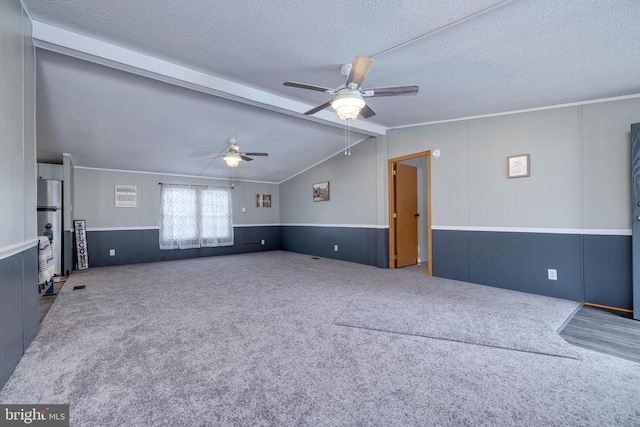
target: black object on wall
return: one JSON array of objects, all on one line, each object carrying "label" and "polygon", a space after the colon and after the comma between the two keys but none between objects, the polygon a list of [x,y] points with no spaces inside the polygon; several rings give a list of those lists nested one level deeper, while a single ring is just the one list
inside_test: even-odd
[{"label": "black object on wall", "polygon": [[64,275],[68,275],[75,267],[77,261],[75,257],[75,252],[73,249],[75,246],[75,233],[69,230],[64,230],[63,249],[63,266],[62,270]]}]

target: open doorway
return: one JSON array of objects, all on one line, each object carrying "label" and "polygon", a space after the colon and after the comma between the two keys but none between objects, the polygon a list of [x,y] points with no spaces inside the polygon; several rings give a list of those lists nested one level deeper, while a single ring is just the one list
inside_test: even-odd
[{"label": "open doorway", "polygon": [[389,181],[389,265],[390,269],[422,263],[427,263],[426,268],[428,275],[432,275],[432,268],[431,195],[431,151],[427,151],[388,160]]}]

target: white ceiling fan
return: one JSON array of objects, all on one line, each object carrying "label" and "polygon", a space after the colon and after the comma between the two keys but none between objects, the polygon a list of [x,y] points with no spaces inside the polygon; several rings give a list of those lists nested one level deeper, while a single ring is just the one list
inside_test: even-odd
[{"label": "white ceiling fan", "polygon": [[228,147],[226,151],[198,150],[190,154],[190,157],[210,157],[214,160],[218,158],[223,158],[227,165],[228,166],[233,168],[238,166],[241,161],[250,161],[254,160],[251,156],[255,157],[260,156],[268,156],[268,153],[264,152],[241,152],[240,148],[237,144],[237,139],[233,137],[228,139]]},{"label": "white ceiling fan", "polygon": [[418,85],[386,87],[366,89],[362,88],[362,83],[373,66],[374,60],[366,57],[356,56],[352,64],[344,64],[341,68],[342,75],[347,77],[346,82],[334,89],[310,84],[288,81],[282,84],[287,86],[323,92],[335,96],[333,99],[304,113],[306,115],[311,115],[332,105],[342,120],[356,119],[359,115],[365,118],[370,118],[376,114],[366,103],[363,98],[375,97],[416,95],[419,89]]}]

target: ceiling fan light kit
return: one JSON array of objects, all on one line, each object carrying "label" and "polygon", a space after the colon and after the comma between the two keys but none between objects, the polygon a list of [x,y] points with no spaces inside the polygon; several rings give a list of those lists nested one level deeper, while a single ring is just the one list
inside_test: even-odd
[{"label": "ceiling fan light kit", "polygon": [[359,92],[349,90],[338,94],[331,102],[331,106],[335,109],[339,117],[343,120],[352,120],[357,118],[360,113],[361,109],[365,106],[365,102],[362,98]]},{"label": "ceiling fan light kit", "polygon": [[234,136],[227,140],[228,146],[227,151],[222,152],[218,152],[210,150],[199,150],[192,155],[192,157],[203,157],[213,155],[213,159],[222,158],[228,167],[233,168],[238,167],[241,161],[251,161],[254,159],[248,156],[260,156],[265,157],[269,155],[267,152],[240,152],[240,148],[237,144],[237,140]]},{"label": "ceiling fan light kit", "polygon": [[223,158],[226,163],[228,167],[234,168],[238,166],[241,160],[242,160],[239,154],[232,152],[228,152]]}]

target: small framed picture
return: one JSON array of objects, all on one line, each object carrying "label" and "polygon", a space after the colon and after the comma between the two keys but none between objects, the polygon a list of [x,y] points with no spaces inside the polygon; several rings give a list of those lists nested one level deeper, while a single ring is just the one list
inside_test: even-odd
[{"label": "small framed picture", "polygon": [[269,194],[257,194],[256,197],[256,206],[260,208],[260,207],[269,208],[271,207],[271,195]]},{"label": "small framed picture", "polygon": [[530,154],[520,154],[522,155],[510,156],[507,160],[508,178],[530,177]]},{"label": "small framed picture", "polygon": [[137,187],[128,185],[115,185],[115,207],[122,208],[137,208]]},{"label": "small framed picture", "polygon": [[318,183],[313,184],[313,201],[315,202],[324,201],[328,201],[330,198],[330,192],[329,181]]}]

